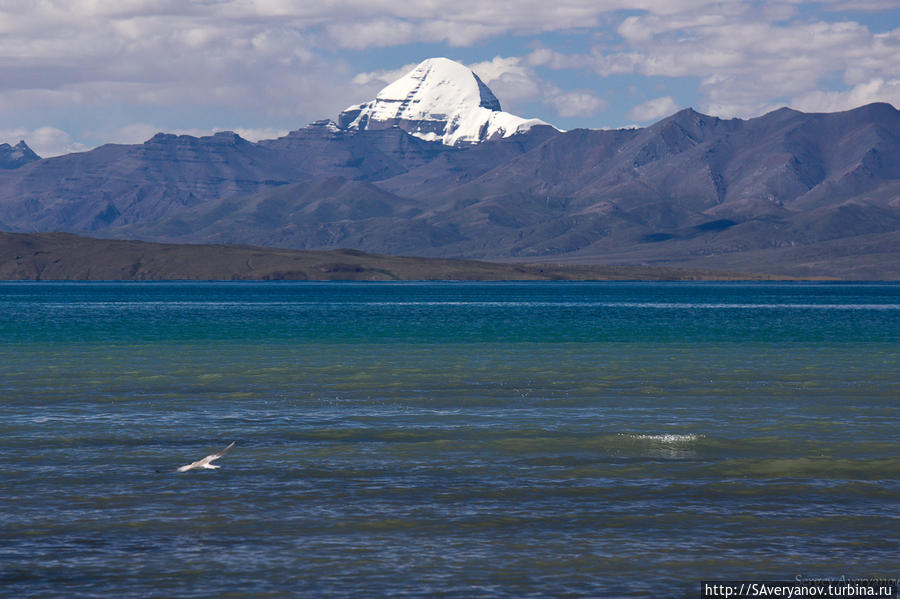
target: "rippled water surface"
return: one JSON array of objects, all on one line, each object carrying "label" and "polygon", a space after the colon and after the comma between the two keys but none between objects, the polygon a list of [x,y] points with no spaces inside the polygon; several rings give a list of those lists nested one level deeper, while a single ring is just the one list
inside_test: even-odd
[{"label": "rippled water surface", "polygon": [[[697,597],[701,579],[792,579],[796,576],[897,576],[900,551],[900,285],[579,283],[227,284],[6,284],[0,290],[0,595],[14,597],[318,597],[440,596],[463,597]],[[236,445],[215,470],[174,474],[171,470],[221,448],[234,439]]]}]

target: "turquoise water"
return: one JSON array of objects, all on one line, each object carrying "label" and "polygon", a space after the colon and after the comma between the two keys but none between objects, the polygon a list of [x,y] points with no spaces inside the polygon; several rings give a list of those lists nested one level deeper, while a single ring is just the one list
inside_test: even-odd
[{"label": "turquoise water", "polygon": [[[792,579],[801,576],[897,577],[900,551],[900,285],[655,283],[209,283],[5,283],[0,288],[0,593],[12,597],[479,597],[697,597],[701,579]],[[176,474],[169,471],[221,448],[234,439],[236,446],[214,470]]]}]

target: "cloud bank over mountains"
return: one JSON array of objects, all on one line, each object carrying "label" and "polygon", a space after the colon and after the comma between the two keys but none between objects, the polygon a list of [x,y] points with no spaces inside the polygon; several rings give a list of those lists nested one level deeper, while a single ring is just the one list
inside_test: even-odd
[{"label": "cloud bank over mountains", "polygon": [[425,57],[445,55],[465,62],[491,87],[507,110],[564,126],[614,127],[648,123],[686,105],[716,116],[751,117],[785,104],[802,111],[838,111],[875,101],[900,104],[900,4],[895,0],[801,2],[786,0],[766,2],[684,0],[623,2],[472,0],[426,4],[381,0],[312,3],[301,0],[3,0],[0,5],[0,141],[13,143],[24,137],[39,154],[50,155],[85,149],[106,142],[138,142],[154,130],[207,133],[228,128],[251,138],[288,131],[366,99]]}]

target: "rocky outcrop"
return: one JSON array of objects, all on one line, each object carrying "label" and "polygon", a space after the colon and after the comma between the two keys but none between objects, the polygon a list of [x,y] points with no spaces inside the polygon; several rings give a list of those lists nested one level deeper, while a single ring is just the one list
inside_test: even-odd
[{"label": "rocky outcrop", "polygon": [[15,146],[11,146],[7,143],[0,144],[0,169],[15,169],[32,162],[40,160],[40,158],[23,140],[18,142]]}]

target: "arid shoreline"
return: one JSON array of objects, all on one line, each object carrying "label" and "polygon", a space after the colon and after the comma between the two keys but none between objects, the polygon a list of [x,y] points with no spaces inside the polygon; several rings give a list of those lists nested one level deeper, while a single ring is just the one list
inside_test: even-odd
[{"label": "arid shoreline", "polygon": [[680,281],[797,280],[789,276],[710,270],[644,266],[621,266],[495,263],[480,261],[422,258],[369,254],[353,250],[309,251],[279,249],[239,245],[202,245],[172,244],[88,238],[65,233],[0,233],[0,280],[123,281],[196,280],[348,280],[356,281],[435,280],[497,281],[508,280],[665,280]]}]

